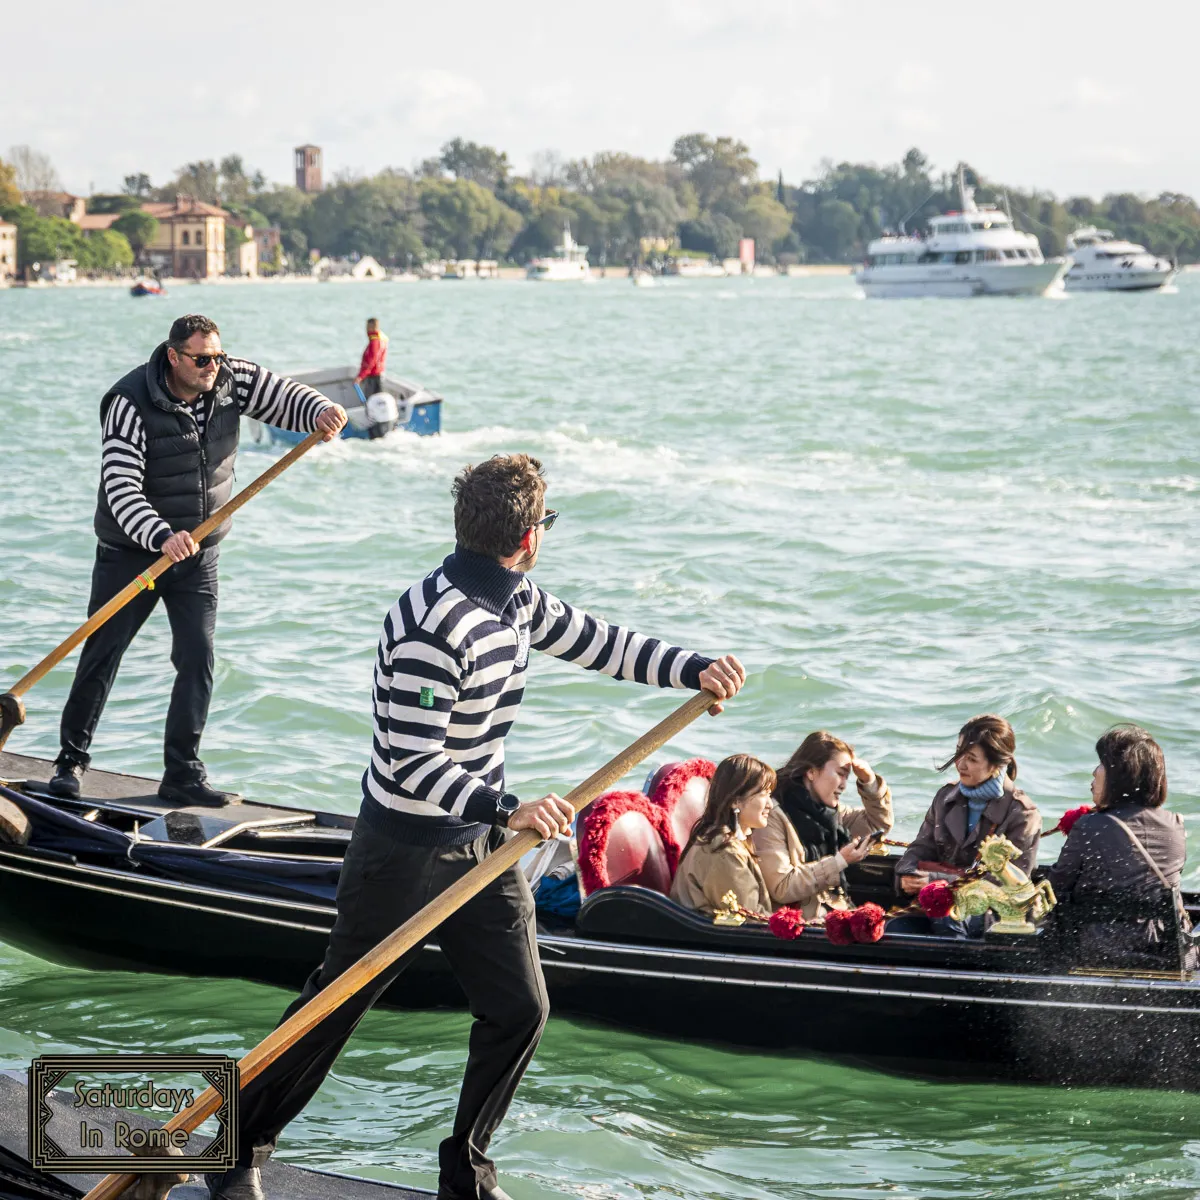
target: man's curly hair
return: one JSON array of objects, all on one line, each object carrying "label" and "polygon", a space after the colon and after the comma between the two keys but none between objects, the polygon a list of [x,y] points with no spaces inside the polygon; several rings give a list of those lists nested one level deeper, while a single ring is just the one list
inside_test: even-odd
[{"label": "man's curly hair", "polygon": [[494,455],[478,465],[464,467],[455,479],[452,490],[455,502],[454,514],[456,538],[460,546],[495,559],[515,554],[526,531],[541,518],[546,487],[542,463],[528,454]]}]

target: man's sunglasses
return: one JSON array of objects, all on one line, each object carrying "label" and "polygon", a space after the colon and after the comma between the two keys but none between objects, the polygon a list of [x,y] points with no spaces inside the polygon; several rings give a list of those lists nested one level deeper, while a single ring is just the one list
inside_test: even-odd
[{"label": "man's sunglasses", "polygon": [[182,350],[176,350],[177,354],[190,358],[194,363],[197,368],[204,368],[215,362],[222,365],[228,362],[228,356],[223,352],[219,352],[215,354],[201,353],[203,354],[195,354]]},{"label": "man's sunglasses", "polygon": [[539,521],[534,523],[529,529],[535,528],[540,525],[544,526],[545,530],[549,531],[553,526],[560,514],[557,510],[547,510],[544,516]]}]

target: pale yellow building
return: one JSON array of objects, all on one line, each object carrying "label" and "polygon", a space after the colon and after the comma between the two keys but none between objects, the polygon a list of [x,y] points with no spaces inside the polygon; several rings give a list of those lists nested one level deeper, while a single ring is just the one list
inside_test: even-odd
[{"label": "pale yellow building", "polygon": [[143,257],[147,264],[161,274],[182,278],[213,278],[226,274],[225,223],[229,215],[223,209],[179,195],[173,202],[146,202],[141,209],[158,219],[158,229],[154,240],[147,246]]},{"label": "pale yellow building", "polygon": [[232,275],[257,279],[259,271],[259,248],[254,228],[249,222],[230,216],[225,223],[228,239],[228,229],[233,228],[239,230],[244,240],[234,248],[227,246],[228,271]]},{"label": "pale yellow building", "polygon": [[16,277],[17,271],[17,236],[18,230],[16,225],[0,220],[0,287]]}]

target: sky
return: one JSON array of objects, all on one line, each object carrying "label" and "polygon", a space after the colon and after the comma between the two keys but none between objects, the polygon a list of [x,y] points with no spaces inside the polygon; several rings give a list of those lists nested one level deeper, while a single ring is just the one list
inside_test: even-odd
[{"label": "sky", "polygon": [[293,145],[310,141],[323,146],[326,178],[415,165],[455,135],[499,147],[520,170],[547,149],[569,159],[612,148],[661,159],[683,132],[733,136],[747,142],[764,175],[796,183],[817,173],[822,160],[894,162],[915,144],[941,169],[964,159],[990,179],[1065,195],[1176,190],[1200,197],[1200,146],[1188,63],[1200,32],[1200,5],[1156,0],[1140,3],[986,0],[965,5],[848,0],[616,0],[590,5],[549,0],[358,1],[345,6],[301,0],[218,0],[181,6],[132,0],[56,0],[55,5],[6,5],[0,83],[0,153],[24,143],[51,156],[66,189],[80,194],[118,190],[125,175],[142,171],[162,185],[186,162],[237,153],[272,180],[291,181]]}]

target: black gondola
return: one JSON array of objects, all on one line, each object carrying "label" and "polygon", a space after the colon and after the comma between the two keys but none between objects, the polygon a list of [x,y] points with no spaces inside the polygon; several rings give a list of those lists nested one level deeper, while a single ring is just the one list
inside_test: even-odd
[{"label": "black gondola", "polygon": [[[1122,972],[1073,960],[1070,939],[1039,934],[968,941],[890,933],[877,943],[833,946],[817,928],[784,942],[760,926],[719,927],[648,889],[615,887],[589,895],[575,920],[540,919],[538,945],[556,1009],[662,1035],[852,1057],[889,1069],[935,1076],[979,1077],[1200,1090],[1200,983],[1167,944],[1159,969]],[[0,845],[0,938],[43,958],[77,966],[238,977],[297,989],[322,956],[334,915],[333,893],[353,817],[265,805],[169,810],[148,780],[90,771],[87,798],[65,803],[43,791],[52,766],[41,760],[0,753],[0,778],[26,781],[23,794],[9,793],[30,815],[35,833],[28,847]],[[465,1003],[434,941],[383,1000],[396,1007],[458,1006]],[[855,901],[893,902],[891,857],[868,857],[848,873]],[[1200,916],[1200,895],[1184,896],[1194,923]]]}]

